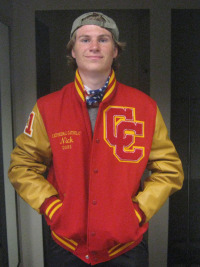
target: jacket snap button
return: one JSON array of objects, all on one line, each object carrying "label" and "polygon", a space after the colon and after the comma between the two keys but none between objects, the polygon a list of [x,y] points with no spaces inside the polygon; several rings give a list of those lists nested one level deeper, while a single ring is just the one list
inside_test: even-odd
[{"label": "jacket snap button", "polygon": [[85,258],[88,259],[89,259],[89,255],[86,255]]},{"label": "jacket snap button", "polygon": [[96,143],[100,143],[100,141],[97,137],[96,142]]},{"label": "jacket snap button", "polygon": [[95,236],[96,234],[97,233],[93,232],[92,231],[91,236]]},{"label": "jacket snap button", "polygon": [[93,205],[96,205],[97,203],[96,199],[95,201],[94,199],[92,202]]},{"label": "jacket snap button", "polygon": [[94,169],[94,173],[98,173],[98,169]]}]

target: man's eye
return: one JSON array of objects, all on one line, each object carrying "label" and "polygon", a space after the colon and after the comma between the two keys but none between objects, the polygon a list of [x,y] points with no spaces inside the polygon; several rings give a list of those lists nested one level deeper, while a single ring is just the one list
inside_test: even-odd
[{"label": "man's eye", "polygon": [[103,43],[108,41],[108,39],[107,38],[103,38],[98,41]]},{"label": "man's eye", "polygon": [[81,42],[85,43],[89,42],[89,39],[81,39]]}]

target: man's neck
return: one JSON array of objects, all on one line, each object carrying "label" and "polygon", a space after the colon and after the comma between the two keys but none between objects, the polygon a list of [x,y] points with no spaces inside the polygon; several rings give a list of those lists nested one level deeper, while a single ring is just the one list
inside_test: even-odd
[{"label": "man's neck", "polygon": [[110,71],[109,71],[106,73],[85,73],[81,71],[79,71],[79,73],[83,83],[83,85],[85,85],[91,89],[94,90],[98,89],[104,86],[105,83],[110,73]]}]

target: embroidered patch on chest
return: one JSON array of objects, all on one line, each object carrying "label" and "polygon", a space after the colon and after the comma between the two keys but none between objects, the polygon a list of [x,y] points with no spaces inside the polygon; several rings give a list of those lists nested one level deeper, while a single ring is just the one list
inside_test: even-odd
[{"label": "embroidered patch on chest", "polygon": [[73,146],[77,139],[77,137],[80,137],[81,133],[81,131],[77,131],[67,130],[68,131],[64,131],[53,133],[52,135],[52,139],[56,139],[57,140],[57,144],[63,149],[61,150],[71,150]]},{"label": "embroidered patch on chest", "polygon": [[116,158],[121,162],[127,162],[136,163],[140,162],[145,155],[145,148],[142,146],[137,146],[137,138],[144,138],[144,126],[145,126],[143,121],[136,121],[135,108],[128,107],[114,106],[110,106],[104,110],[104,139],[109,146],[113,149],[113,153]]}]

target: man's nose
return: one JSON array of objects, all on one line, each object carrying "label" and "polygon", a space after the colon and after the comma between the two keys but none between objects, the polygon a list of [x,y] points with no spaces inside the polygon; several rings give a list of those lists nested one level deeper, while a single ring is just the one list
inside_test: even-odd
[{"label": "man's nose", "polygon": [[94,51],[100,50],[99,49],[99,44],[98,40],[92,40],[90,44],[90,49]]}]

